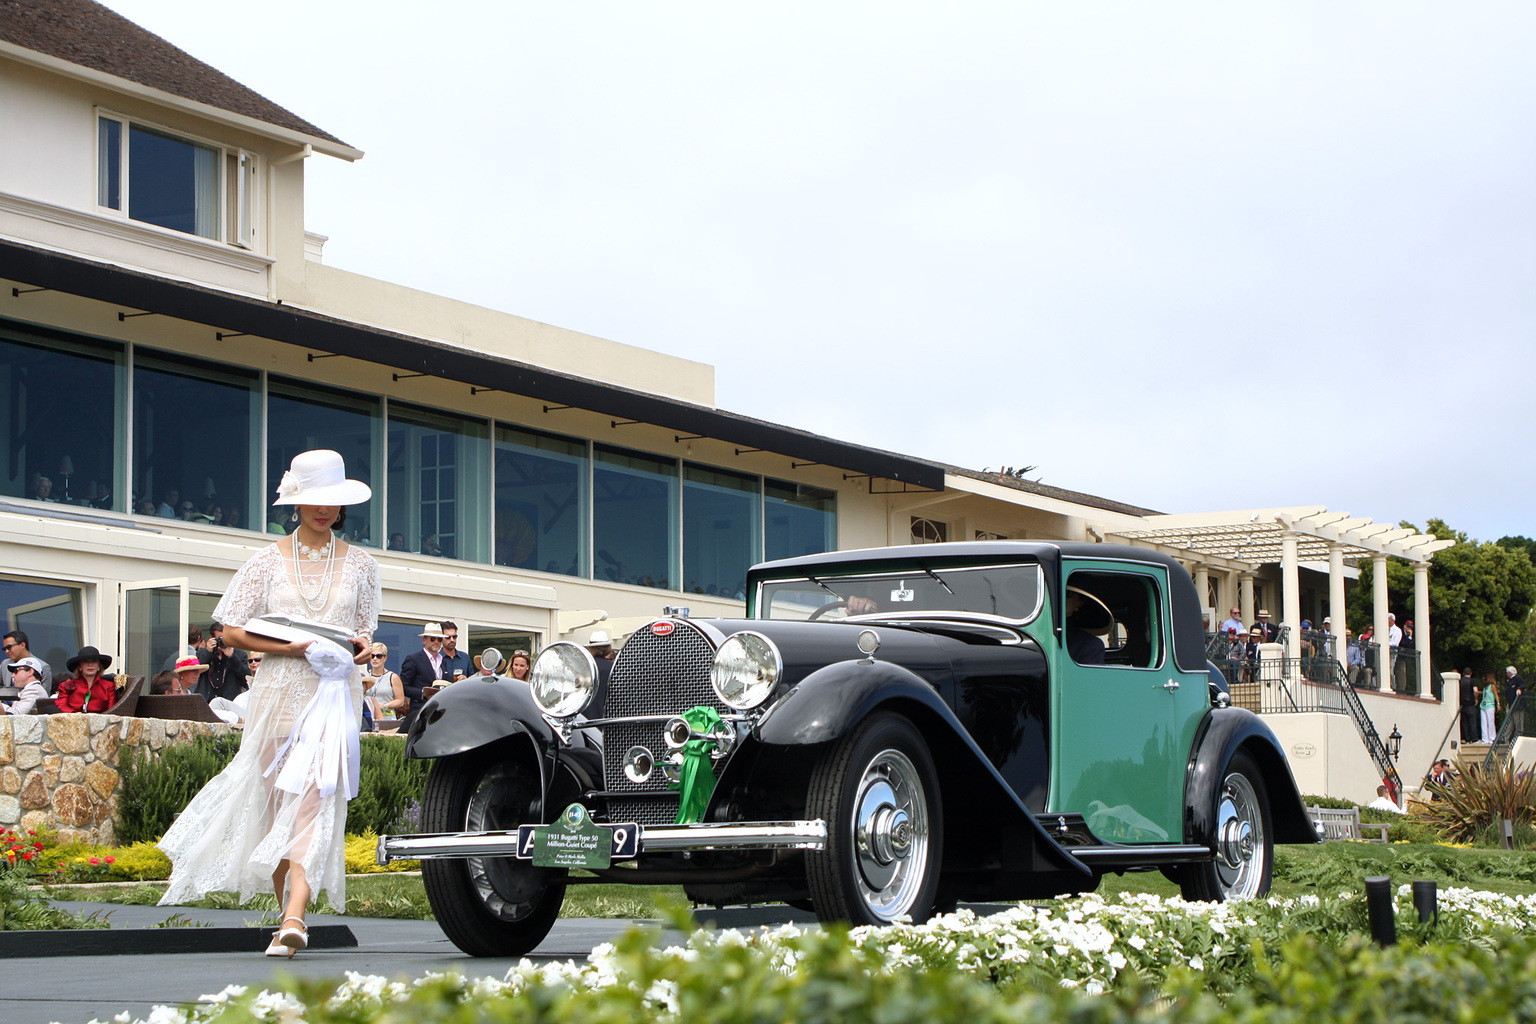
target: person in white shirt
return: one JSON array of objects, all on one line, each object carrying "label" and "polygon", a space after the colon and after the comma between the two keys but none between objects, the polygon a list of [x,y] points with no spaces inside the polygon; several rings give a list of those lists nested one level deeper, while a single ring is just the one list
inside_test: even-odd
[{"label": "person in white shirt", "polygon": [[1221,623],[1218,631],[1225,636],[1230,631],[1234,631],[1240,635],[1245,635],[1248,631],[1240,617],[1242,609],[1234,607],[1228,619]]},{"label": "person in white shirt", "polygon": [[1366,806],[1372,809],[1387,811],[1398,814],[1406,813],[1388,796],[1388,788],[1384,784],[1377,787],[1377,798]]},{"label": "person in white shirt", "polygon": [[32,713],[38,700],[50,696],[40,680],[42,662],[34,657],[29,656],[11,663],[12,684],[18,687],[20,692],[16,700],[4,710],[13,715],[27,715]]}]

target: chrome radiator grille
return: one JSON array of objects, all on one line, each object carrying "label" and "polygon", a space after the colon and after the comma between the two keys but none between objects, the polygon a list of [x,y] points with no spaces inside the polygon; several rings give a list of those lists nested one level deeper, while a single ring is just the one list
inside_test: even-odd
[{"label": "chrome radiator grille", "polygon": [[[699,704],[707,704],[724,712],[728,710],[715,696],[709,678],[715,650],[705,635],[684,621],[673,621],[673,631],[660,637],[648,625],[631,635],[612,666],[604,711],[605,718],[641,715],[676,715]],[[670,789],[659,766],[668,756],[663,722],[609,725],[603,731],[605,789],[611,794],[608,802],[611,820],[631,820],[646,824],[672,823],[677,813],[678,793]],[[623,775],[622,764],[625,753],[636,744],[647,747],[655,757],[659,767],[647,782],[636,784]]]}]

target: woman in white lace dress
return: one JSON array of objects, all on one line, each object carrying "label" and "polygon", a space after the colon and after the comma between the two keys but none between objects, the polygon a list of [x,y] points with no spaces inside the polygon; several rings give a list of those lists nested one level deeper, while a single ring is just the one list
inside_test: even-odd
[{"label": "woman in white lace dress", "polygon": [[[345,824],[347,799],[356,794],[362,690],[357,664],[365,660],[379,613],[380,587],[377,562],[335,534],[345,519],[345,506],[367,501],[372,493],[365,483],[346,479],[342,456],[330,450],[296,455],[279,488],[277,503],[294,505],[298,528],[289,536],[259,551],[238,571],[213,615],[224,627],[225,643],[265,655],[254,677],[241,746],[231,764],[196,795],[158,844],[174,862],[169,886],[160,903],[174,904],[215,892],[237,892],[243,901],[272,885],[284,917],[266,955],[287,957],[307,944],[304,911],[312,892],[325,891],[336,908],[345,907]],[[263,615],[284,615],[337,626],[353,638],[353,651],[327,641],[283,641],[244,630],[249,621]]]}]

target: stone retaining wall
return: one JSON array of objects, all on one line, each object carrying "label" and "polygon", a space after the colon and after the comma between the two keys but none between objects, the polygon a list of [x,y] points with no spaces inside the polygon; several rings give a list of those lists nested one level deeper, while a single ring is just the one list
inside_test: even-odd
[{"label": "stone retaining wall", "polygon": [[118,763],[130,748],[143,747],[153,752],[200,735],[222,735],[235,730],[229,724],[80,714],[17,716],[0,714],[0,826],[56,829],[62,840],[115,845],[115,813],[121,786]]}]

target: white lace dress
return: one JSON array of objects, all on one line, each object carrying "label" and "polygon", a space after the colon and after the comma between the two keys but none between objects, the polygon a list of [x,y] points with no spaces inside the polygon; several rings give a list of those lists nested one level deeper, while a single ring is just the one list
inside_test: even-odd
[{"label": "white lace dress", "polygon": [[[266,654],[253,680],[241,747],[229,765],[194,797],[158,844],[173,863],[169,886],[159,903],[166,905],[198,899],[210,892],[238,892],[242,901],[272,889],[272,876],[281,860],[300,862],[314,894],[326,891],[334,908],[345,908],[345,828],[347,793],[343,787],[323,796],[314,769],[308,771],[302,792],[295,796],[276,787],[277,777],[292,750],[283,750],[320,683],[320,676],[304,658]],[[340,626],[354,635],[376,629],[381,597],[378,567],[373,558],[353,545],[334,572],[329,600],[319,613],[307,607],[294,582],[289,558],[274,544],[257,553],[238,571],[212,616],[226,626],[240,626],[262,614],[288,614]],[[353,671],[348,689],[352,708],[361,719],[362,673]]]}]

